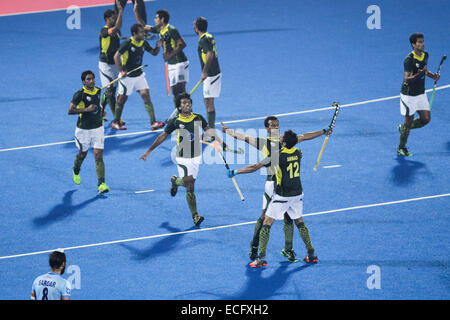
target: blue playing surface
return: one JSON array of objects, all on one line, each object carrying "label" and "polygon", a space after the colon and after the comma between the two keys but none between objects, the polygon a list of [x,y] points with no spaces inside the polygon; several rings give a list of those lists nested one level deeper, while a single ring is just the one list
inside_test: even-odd
[{"label": "blue playing surface", "polygon": [[[111,130],[111,122],[105,122],[105,151],[106,181],[112,192],[97,197],[95,162],[90,151],[81,169],[81,185],[72,184],[72,166],[77,150],[72,141],[77,117],[66,114],[73,94],[81,87],[80,73],[91,68],[100,87],[98,68],[98,37],[106,7],[81,9],[81,29],[67,30],[66,21],[70,15],[64,11],[0,17],[0,56],[2,60],[0,154],[0,299],[29,299],[33,278],[48,271],[48,250],[65,247],[69,266],[79,266],[80,274],[69,270],[64,277],[73,279],[77,273],[82,276],[72,294],[73,299],[371,299],[450,299],[449,257],[450,147],[448,124],[450,120],[450,61],[443,65],[438,87],[432,107],[431,122],[423,128],[411,131],[407,147],[415,156],[403,159],[396,154],[399,136],[396,126],[404,120],[399,112],[399,93],[403,75],[403,59],[411,50],[408,38],[414,32],[424,32],[430,71],[436,72],[442,54],[450,54],[450,1],[435,0],[424,8],[422,1],[375,1],[381,11],[381,29],[368,29],[366,22],[372,14],[365,11],[374,1],[307,1],[170,0],[146,2],[147,14],[152,25],[155,11],[163,7],[171,13],[170,23],[177,27],[187,43],[185,52],[190,61],[190,90],[200,78],[201,71],[192,24],[198,15],[209,19],[208,31],[215,36],[223,77],[221,98],[216,99],[217,122],[224,121],[231,128],[256,133],[263,128],[263,117],[274,114],[291,113],[280,117],[281,131],[291,129],[299,134],[327,127],[334,111],[326,109],[335,99],[343,105],[317,171],[313,171],[324,137],[298,144],[303,153],[301,176],[304,189],[304,219],[321,262],[309,266],[302,261],[306,251],[296,228],[293,245],[301,262],[290,264],[279,253],[285,244],[281,221],[272,226],[267,253],[268,266],[262,270],[248,268],[248,253],[256,219],[260,216],[265,178],[260,172],[235,177],[246,199],[242,203],[222,163],[202,164],[195,188],[199,213],[206,217],[200,228],[194,227],[182,188],[174,199],[169,194],[170,176],[178,172],[170,156],[176,142],[168,138],[145,162],[139,159],[160,132],[149,132],[149,122],[141,97],[133,92],[122,113],[128,127],[127,132]],[[165,120],[173,110],[172,98],[166,95],[163,59],[145,54],[146,74],[158,120]],[[235,169],[256,161],[254,148],[245,147],[246,156],[230,157],[230,166]],[[128,37],[134,20],[131,4],[126,7],[122,31]],[[200,86],[193,95],[194,111],[206,115]],[[380,286],[371,290],[370,282],[377,274]],[[427,78],[426,89],[433,87],[433,81]],[[374,265],[380,273],[369,272]],[[209,146],[204,152],[214,155]]]}]

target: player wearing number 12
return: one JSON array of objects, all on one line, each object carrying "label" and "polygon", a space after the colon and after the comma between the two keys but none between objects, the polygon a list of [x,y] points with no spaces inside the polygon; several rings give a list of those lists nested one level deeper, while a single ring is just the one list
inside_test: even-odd
[{"label": "player wearing number 12", "polygon": [[31,300],[70,300],[71,290],[70,282],[61,277],[65,270],[66,264],[66,257],[64,252],[58,251],[53,251],[49,257],[49,262],[51,269],[51,271],[36,278],[32,284]]},{"label": "player wearing number 12", "polygon": [[279,152],[272,152],[271,156],[258,163],[236,170],[231,170],[227,173],[229,177],[239,174],[252,173],[269,164],[273,167],[276,179],[275,192],[268,206],[260,233],[259,238],[259,257],[249,264],[252,267],[263,267],[267,265],[266,256],[266,251],[269,240],[271,226],[275,220],[283,220],[285,213],[294,221],[307,250],[307,255],[304,259],[305,262],[312,263],[319,262],[309,236],[309,231],[302,218],[303,210],[303,190],[300,178],[300,165],[302,154],[300,150],[294,147],[298,140],[298,136],[290,130],[287,130],[280,139],[281,149]]}]

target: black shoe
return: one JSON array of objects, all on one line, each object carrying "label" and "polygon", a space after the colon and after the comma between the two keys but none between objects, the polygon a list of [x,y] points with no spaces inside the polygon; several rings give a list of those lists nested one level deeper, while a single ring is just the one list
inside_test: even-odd
[{"label": "black shoe", "polygon": [[296,255],[293,249],[288,250],[284,249],[280,252],[280,253],[287,258],[289,262],[298,262],[298,258],[297,260]]},{"label": "black shoe", "polygon": [[177,177],[176,175],[172,175],[171,178],[171,183],[172,185],[170,191],[171,196],[173,197],[177,194],[178,186],[177,184],[176,186],[176,181]]},{"label": "black shoe", "polygon": [[196,226],[200,226],[200,225],[204,219],[204,217],[199,215],[200,214],[196,214],[193,219],[195,227]]}]

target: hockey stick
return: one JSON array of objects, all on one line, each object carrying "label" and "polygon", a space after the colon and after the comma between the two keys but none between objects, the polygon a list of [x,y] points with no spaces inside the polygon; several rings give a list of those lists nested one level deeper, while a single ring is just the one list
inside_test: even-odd
[{"label": "hockey stick", "polygon": [[[323,144],[320,152],[318,158],[314,167],[314,171],[316,171],[321,158],[326,145],[331,134],[330,130],[327,134]],[[332,128],[334,126],[340,107],[340,106],[338,102],[333,102],[333,106],[336,108],[332,119],[330,124],[330,128]]]},{"label": "hockey stick", "polygon": [[[106,88],[123,78],[124,77],[120,76],[119,77],[115,79],[109,83],[104,86],[100,88],[102,90]],[[126,73],[129,74],[133,72],[148,66],[147,64],[143,65],[142,65]]]},{"label": "hockey stick", "polygon": [[[224,163],[227,170],[231,170],[230,169],[225,159],[220,151],[219,147],[219,143],[216,141],[213,143],[206,142],[202,140],[199,141],[202,143],[213,147],[221,157]],[[241,200],[244,201],[245,199],[243,196],[241,191],[234,177],[231,178],[236,189],[239,195]]]},{"label": "hockey stick", "polygon": [[[429,104],[430,109],[431,109],[434,98],[437,82],[437,80],[435,80]],[[438,68],[437,74],[440,74],[440,70],[442,65],[446,59],[447,57],[445,54],[442,58]]]}]

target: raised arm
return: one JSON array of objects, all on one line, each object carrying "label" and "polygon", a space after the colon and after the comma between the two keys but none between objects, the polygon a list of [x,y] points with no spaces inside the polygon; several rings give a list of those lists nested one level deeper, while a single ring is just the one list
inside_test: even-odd
[{"label": "raised arm", "polygon": [[157,138],[149,148],[140,158],[141,160],[142,158],[145,162],[147,159],[147,158],[153,150],[161,144],[167,137],[168,135],[169,134],[163,131]]},{"label": "raised arm", "polygon": [[123,9],[118,0],[116,0],[116,4],[118,12],[117,14],[118,14],[116,22],[114,26],[108,30],[108,33],[111,34],[118,32],[119,32],[122,26],[123,16]]},{"label": "raised arm", "polygon": [[244,141],[256,148],[258,148],[257,141],[257,140],[255,137],[247,136],[242,133],[237,132],[234,130],[229,128],[221,122],[222,128],[222,132],[223,132],[229,135],[238,140]]}]

